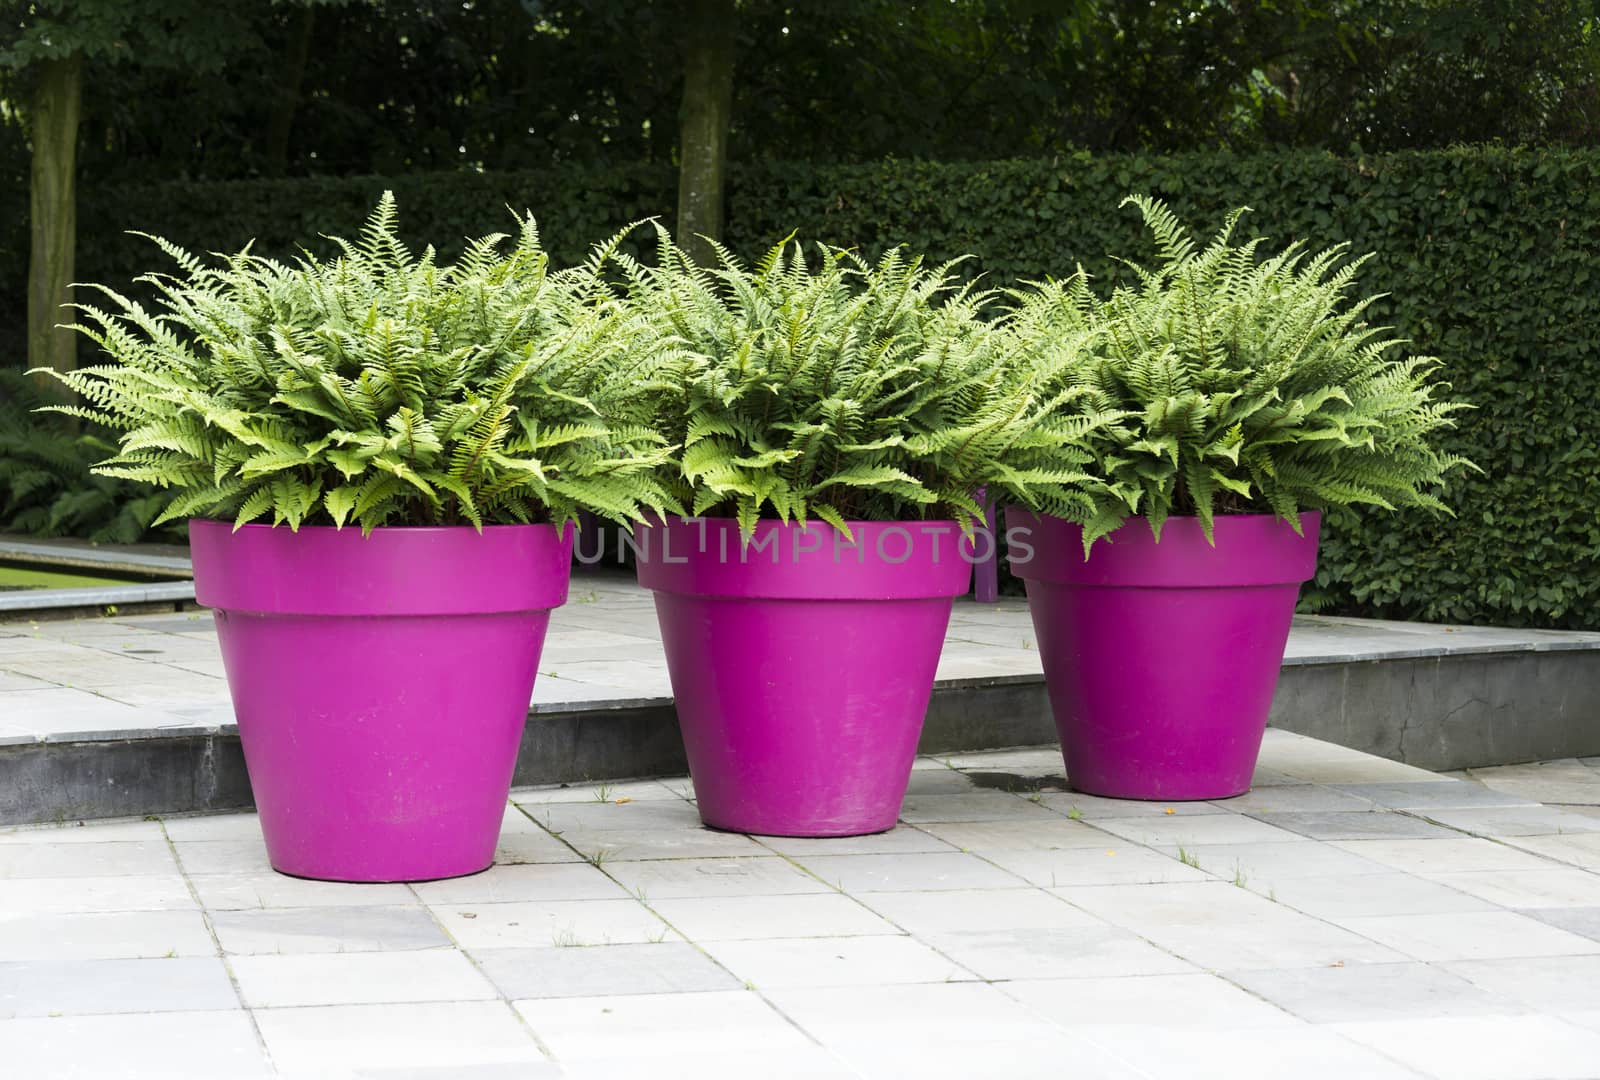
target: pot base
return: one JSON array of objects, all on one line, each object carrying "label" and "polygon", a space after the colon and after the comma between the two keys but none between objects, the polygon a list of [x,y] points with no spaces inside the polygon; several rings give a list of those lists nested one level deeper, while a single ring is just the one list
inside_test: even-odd
[{"label": "pot base", "polygon": [[653,590],[679,721],[701,817],[712,828],[758,835],[822,838],[867,835],[895,827],[908,783],[955,595],[965,592],[971,576],[956,523],[851,523],[852,543],[821,523],[758,522],[751,545],[743,545],[736,523],[725,518],[694,522],[673,519],[647,531],[648,541],[640,550],[639,581]]},{"label": "pot base", "polygon": [[1131,521],[1096,544],[1085,559],[1080,527],[1063,521],[1013,513],[1007,524],[1029,526],[1036,557],[1015,567],[1024,580],[1054,717],[1061,740],[1069,785],[1086,794],[1143,801],[1174,802],[1232,798],[1249,790],[1273,698],[1300,584],[1314,573],[1318,526],[1316,514],[1302,515],[1302,534],[1271,516],[1217,517],[1213,546],[1194,519],[1168,519],[1158,544],[1144,520]]}]

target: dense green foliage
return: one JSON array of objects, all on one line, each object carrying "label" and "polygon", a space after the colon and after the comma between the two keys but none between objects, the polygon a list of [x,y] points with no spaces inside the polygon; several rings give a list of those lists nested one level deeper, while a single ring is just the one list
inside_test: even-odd
[{"label": "dense green foliage", "polygon": [[[1441,444],[1480,463],[1486,473],[1454,476],[1442,495],[1456,517],[1377,511],[1326,523],[1319,579],[1307,595],[1333,609],[1430,620],[1567,627],[1600,625],[1600,519],[1594,511],[1593,477],[1600,468],[1600,439],[1591,404],[1600,376],[1600,230],[1600,150],[1465,149],[1359,157],[1323,154],[1065,155],[1061,159],[952,164],[737,166],[731,175],[730,246],[749,258],[792,231],[875,257],[899,242],[937,262],[971,251],[977,258],[956,268],[1001,286],[1085,267],[1098,291],[1123,278],[1109,253],[1154,258],[1135,216],[1107,211],[1132,190],[1164,197],[1181,217],[1209,230],[1241,203],[1254,207],[1250,226],[1275,248],[1299,236],[1376,254],[1362,269],[1362,289],[1382,294],[1366,311],[1419,354],[1441,357],[1453,396],[1474,406]],[[537,209],[556,265],[576,264],[590,239],[674,204],[672,172],[656,167],[589,169],[165,186],[86,192],[81,277],[123,284],[150,261],[148,244],[121,231],[140,228],[191,246],[234,250],[255,236],[262,254],[291,256],[304,238],[351,231],[384,188],[392,185],[409,211],[401,227],[442,239],[482,234],[499,226],[506,203]],[[0,235],[1,297],[18,297],[26,255],[15,230]],[[9,310],[0,323],[15,325],[21,314]]]},{"label": "dense green foliage", "polygon": [[1415,354],[1440,356],[1454,397],[1471,405],[1440,446],[1477,462],[1486,472],[1454,475],[1441,494],[1455,518],[1412,512],[1339,515],[1326,523],[1319,575],[1306,597],[1330,610],[1437,621],[1600,628],[1600,516],[1595,513],[1594,476],[1600,468],[1600,429],[1591,410],[1600,369],[1600,150],[1463,149],[1351,158],[1322,154],[1069,155],[1058,161],[747,170],[734,176],[731,215],[734,245],[744,251],[795,224],[830,242],[875,252],[887,243],[904,243],[936,260],[970,250],[995,283],[1069,273],[1081,261],[1099,291],[1128,276],[1108,254],[1154,257],[1135,216],[1105,211],[1132,190],[1164,197],[1183,219],[1211,229],[1239,204],[1253,206],[1252,229],[1278,249],[1298,236],[1376,254],[1362,269],[1362,288],[1380,295],[1366,310],[1370,322],[1390,326]]},{"label": "dense green foliage", "polygon": [[1075,407],[1118,416],[1118,421],[1084,433],[1093,461],[1084,469],[1105,483],[1098,512],[1085,521],[1085,548],[1132,512],[1145,518],[1158,538],[1169,514],[1196,516],[1209,537],[1217,513],[1271,513],[1299,527],[1298,512],[1353,505],[1446,510],[1434,492],[1447,473],[1470,463],[1435,446],[1460,406],[1435,399],[1435,357],[1404,357],[1398,342],[1363,318],[1372,298],[1351,302],[1351,291],[1365,258],[1350,259],[1347,244],[1313,253],[1301,240],[1263,258],[1261,238],[1238,244],[1232,235],[1245,209],[1233,211],[1213,240],[1201,249],[1164,202],[1131,195],[1161,254],[1154,269],[1130,264],[1135,279],[1099,299],[1082,273],[1020,289],[1006,330],[1032,358],[1047,387],[1059,388]]},{"label": "dense green foliage", "polygon": [[[733,160],[873,161],[888,156],[949,161],[1051,153],[1064,146],[1106,151],[1309,146],[1375,151],[1490,139],[1585,144],[1598,122],[1596,0],[1284,0],[1199,4],[1178,0],[817,0],[739,0],[731,152]],[[0,7],[0,98],[21,99],[3,69],[75,47],[88,55],[82,164],[85,184],[475,168],[507,170],[564,162],[671,162],[677,142],[687,0],[359,0],[24,0]]]},{"label": "dense green foliage", "polygon": [[50,403],[21,372],[0,369],[0,529],[41,536],[75,536],[103,542],[129,543],[145,538],[169,497],[153,486],[90,474],[91,466],[116,452],[113,442],[97,433],[81,431],[60,419],[33,411]]},{"label": "dense green foliage", "polygon": [[679,451],[663,469],[669,488],[693,514],[736,518],[747,535],[760,518],[821,519],[848,534],[850,521],[982,520],[979,490],[1006,488],[1051,512],[1082,518],[1094,509],[1072,442],[1107,419],[1082,413],[1074,405],[1086,392],[1064,387],[1054,398],[1042,398],[1006,349],[1015,339],[986,319],[993,295],[953,283],[948,265],[933,268],[895,248],[873,265],[848,252],[819,248],[811,268],[799,243],[781,242],[750,269],[722,248],[716,268],[702,269],[662,231],[654,265],[618,255],[626,307],[637,315],[638,349],[663,359],[654,396],[654,420]]},{"label": "dense green foliage", "polygon": [[355,242],[335,239],[340,254],[329,261],[306,255],[291,265],[242,251],[214,269],[167,241],[155,241],[178,263],[179,273],[140,279],[157,293],[156,311],[103,286],[111,310],[79,302],[80,326],[113,360],[56,375],[85,401],[52,410],[102,424],[119,433],[119,449],[96,473],[178,490],[156,521],[200,517],[289,524],[413,525],[561,521],[585,508],[620,521],[671,505],[652,477],[666,450],[655,431],[607,425],[594,401],[622,403],[639,391],[634,371],[646,362],[613,305],[599,302],[586,269],[552,276],[531,216],[522,219],[511,252],[501,255],[502,233],[473,241],[457,263],[440,265],[432,248],[415,257],[397,237],[395,199],[387,192]]}]

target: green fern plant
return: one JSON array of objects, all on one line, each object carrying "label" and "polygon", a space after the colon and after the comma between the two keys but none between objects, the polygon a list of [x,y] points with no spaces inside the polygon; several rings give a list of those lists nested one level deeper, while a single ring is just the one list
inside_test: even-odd
[{"label": "green fern plant", "polygon": [[1096,502],[1083,488],[1097,483],[1076,466],[1089,459],[1072,442],[1111,418],[1082,414],[1073,407],[1087,392],[1067,387],[1042,397],[1030,371],[1012,362],[1005,337],[986,321],[995,297],[953,281],[950,264],[933,269],[895,249],[872,265],[850,252],[819,246],[813,267],[792,237],[773,248],[751,269],[721,247],[717,266],[702,269],[661,230],[654,266],[617,254],[626,304],[640,316],[641,347],[662,362],[652,381],[656,423],[669,442],[682,447],[663,470],[667,489],[695,515],[735,518],[747,536],[760,519],[821,520],[848,533],[851,520],[982,520],[981,491],[1010,493],[1057,513],[1088,513]]},{"label": "green fern plant", "polygon": [[421,526],[567,520],[583,508],[619,521],[675,506],[656,477],[669,446],[650,427],[607,424],[604,403],[637,393],[631,369],[650,360],[634,351],[625,313],[598,288],[587,267],[551,274],[531,215],[520,218],[508,253],[501,233],[473,241],[454,265],[439,265],[432,247],[415,257],[398,238],[395,199],[387,192],[355,242],[333,238],[339,255],[327,261],[305,254],[291,265],[241,251],[212,267],[173,244],[151,237],[178,264],[178,272],[141,278],[155,293],[155,310],[101,286],[110,308],[80,303],[80,330],[104,349],[111,361],[55,375],[83,399],[54,410],[103,424],[119,434],[119,452],[94,467],[97,473],[176,490],[156,521],[202,516],[244,523]]},{"label": "green fern plant", "polygon": [[33,411],[49,404],[46,398],[21,371],[0,370],[0,530],[46,537],[71,536],[100,542],[131,543],[168,531],[151,527],[168,498],[151,485],[87,475],[92,465],[115,451],[115,447],[97,434],[80,431],[56,417],[34,415]]},{"label": "green fern plant", "polygon": [[[1448,512],[1436,491],[1447,475],[1473,463],[1439,449],[1437,439],[1464,405],[1437,398],[1449,385],[1431,380],[1440,363],[1434,357],[1402,355],[1403,343],[1363,318],[1374,297],[1351,300],[1357,273],[1370,256],[1347,260],[1346,244],[1313,253],[1299,241],[1271,257],[1261,257],[1262,238],[1235,244],[1232,233],[1245,210],[1234,211],[1209,245],[1199,248],[1166,204],[1136,195],[1123,201],[1137,207],[1158,245],[1161,262],[1151,270],[1129,262],[1137,283],[1118,287],[1104,301],[1093,293],[1082,271],[1064,281],[1036,283],[1018,292],[1008,327],[1044,385],[1086,393],[1091,409],[1124,414],[1124,420],[1089,431],[1080,443],[1094,454],[1089,470],[1102,480],[1095,512],[1083,517],[1086,545],[1134,514],[1143,514],[1158,537],[1168,515],[1195,515],[1209,538],[1216,513],[1271,513],[1299,527],[1298,511],[1361,504]],[[1094,348],[1062,348],[1090,334]]]}]

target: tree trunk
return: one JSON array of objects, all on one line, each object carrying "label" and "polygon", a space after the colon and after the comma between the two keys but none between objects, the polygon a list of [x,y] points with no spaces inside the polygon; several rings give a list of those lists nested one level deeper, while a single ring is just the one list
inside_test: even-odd
[{"label": "tree trunk", "polygon": [[[28,365],[66,371],[76,367],[76,334],[57,325],[72,321],[73,313],[62,306],[73,301],[71,284],[75,273],[76,208],[75,160],[81,108],[82,60],[76,53],[64,59],[47,61],[38,66],[38,82],[30,110],[32,149],[30,222],[31,238],[28,297]],[[59,395],[66,391],[55,380],[40,375],[41,386]]]},{"label": "tree trunk", "polygon": [[680,136],[680,172],[677,227],[679,241],[697,262],[707,266],[715,261],[715,254],[702,237],[720,240],[723,232],[727,140],[731,117],[736,12],[734,0],[691,0],[686,26],[685,77]]},{"label": "tree trunk", "polygon": [[315,6],[306,5],[302,10],[287,49],[282,83],[277,87],[277,97],[269,118],[264,147],[264,168],[269,175],[280,176],[286,171],[293,120],[301,95],[315,29]]}]

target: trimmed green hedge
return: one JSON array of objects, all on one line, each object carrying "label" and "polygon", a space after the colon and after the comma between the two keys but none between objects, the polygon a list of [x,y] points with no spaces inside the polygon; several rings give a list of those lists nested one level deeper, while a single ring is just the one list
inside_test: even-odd
[{"label": "trimmed green hedge", "polygon": [[[1239,203],[1255,207],[1244,228],[1284,241],[1301,236],[1317,245],[1341,241],[1377,254],[1362,276],[1362,290],[1388,293],[1372,310],[1423,351],[1444,357],[1458,396],[1474,404],[1453,441],[1488,471],[1453,484],[1454,520],[1368,512],[1329,524],[1312,602],[1327,610],[1438,621],[1600,628],[1590,606],[1600,599],[1600,429],[1594,404],[1600,365],[1600,150],[1465,149],[1350,159],[1319,153],[1065,156],[1056,160],[960,164],[888,163],[856,166],[766,165],[735,169],[731,180],[729,244],[755,252],[789,232],[873,251],[897,241],[941,259],[972,252],[969,270],[997,284],[1068,271],[1078,262],[1106,281],[1117,271],[1107,252],[1147,256],[1136,213],[1115,208],[1128,191],[1163,196],[1203,234]],[[545,173],[412,175],[407,177],[180,185],[86,193],[81,212],[80,277],[114,283],[161,262],[154,249],[119,230],[139,227],[200,248],[231,249],[255,235],[259,252],[282,254],[309,235],[353,231],[384,187],[395,188],[408,231],[442,240],[504,228],[506,204],[535,211],[558,260],[578,259],[589,243],[630,220],[671,210],[674,176],[663,168],[590,169]],[[0,241],[4,296],[21,302],[19,235],[15,226]]]}]

